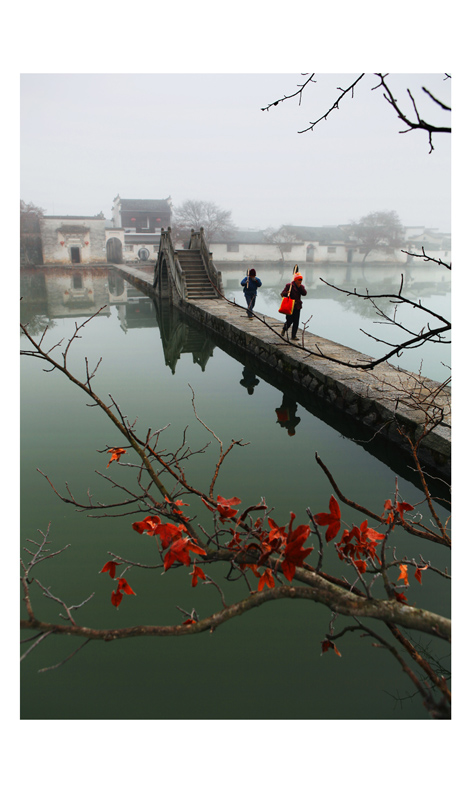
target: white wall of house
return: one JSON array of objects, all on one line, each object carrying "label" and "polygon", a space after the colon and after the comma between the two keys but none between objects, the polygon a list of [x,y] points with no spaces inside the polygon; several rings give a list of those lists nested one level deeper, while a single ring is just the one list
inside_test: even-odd
[{"label": "white wall of house", "polygon": [[[40,219],[44,264],[52,265],[106,263],[106,239],[105,222],[104,218],[88,217],[49,217],[45,216]],[[79,257],[79,262],[74,261],[74,256]]]},{"label": "white wall of house", "polygon": [[[339,243],[331,245],[321,244],[317,242],[304,242],[299,244],[293,243],[286,252],[283,245],[283,257],[278,246],[273,244],[211,243],[210,248],[214,262],[260,262],[264,261],[269,262],[282,261],[298,263],[348,263],[348,252],[351,246]],[[393,255],[379,251],[372,251],[367,257],[367,261],[386,263],[406,263],[407,259],[406,255],[397,250]],[[361,263],[365,258],[365,249],[356,245],[352,250],[352,263]]]},{"label": "white wall of house", "polygon": [[284,260],[289,261],[305,261],[306,255],[306,247],[305,243],[287,245],[288,250],[285,253],[283,244],[281,250],[278,245],[266,243],[242,243],[230,242],[228,243],[210,243],[209,248],[212,253],[214,261],[230,261],[234,262],[245,261],[280,261]]}]

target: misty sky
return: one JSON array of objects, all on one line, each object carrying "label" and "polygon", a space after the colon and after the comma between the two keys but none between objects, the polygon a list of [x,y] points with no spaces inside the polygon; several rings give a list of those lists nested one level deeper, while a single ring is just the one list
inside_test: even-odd
[{"label": "misty sky", "polygon": [[[339,94],[337,87],[346,88],[360,73],[317,73],[316,82],[305,89],[300,106],[296,97],[264,112],[261,107],[294,92],[303,78],[294,72],[286,74],[193,74],[72,74],[23,73],[21,77],[21,199],[42,206],[49,215],[94,215],[101,211],[110,218],[113,198],[171,198],[176,206],[188,199],[209,200],[230,211],[236,227],[260,229],[288,224],[319,226],[346,223],[374,211],[395,210],[404,225],[424,225],[450,231],[450,136],[442,133],[434,137],[435,150],[429,155],[428,135],[420,131],[401,134],[405,127],[385,100],[371,72],[358,85],[353,99],[348,95],[331,115],[311,132],[297,133],[329,109]],[[389,83],[408,113],[413,112],[406,88],[410,88],[424,117],[439,124],[450,124],[449,116],[420,91],[423,85],[438,98],[450,103],[450,82],[441,74],[390,74]]]}]

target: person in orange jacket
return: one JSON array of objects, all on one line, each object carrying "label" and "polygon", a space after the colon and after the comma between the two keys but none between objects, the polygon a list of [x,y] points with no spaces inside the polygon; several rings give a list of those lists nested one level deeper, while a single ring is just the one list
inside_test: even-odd
[{"label": "person in orange jacket", "polygon": [[299,324],[300,312],[302,305],[302,297],[307,295],[307,292],[302,282],[304,277],[298,272],[295,273],[292,283],[287,283],[281,294],[282,298],[288,296],[295,301],[293,311],[291,315],[287,315],[281,334],[283,337],[292,325],[292,340],[298,340],[297,333]]}]

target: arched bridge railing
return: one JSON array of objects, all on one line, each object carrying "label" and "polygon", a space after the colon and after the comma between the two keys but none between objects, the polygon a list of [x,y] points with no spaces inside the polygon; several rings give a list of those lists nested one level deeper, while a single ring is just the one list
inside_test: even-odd
[{"label": "arched bridge railing", "polygon": [[161,233],[159,253],[156,265],[153,286],[159,289],[160,295],[171,295],[174,288],[178,296],[182,299],[186,299],[186,284],[184,275],[176,255],[171,236],[171,229],[166,230],[162,229]]}]

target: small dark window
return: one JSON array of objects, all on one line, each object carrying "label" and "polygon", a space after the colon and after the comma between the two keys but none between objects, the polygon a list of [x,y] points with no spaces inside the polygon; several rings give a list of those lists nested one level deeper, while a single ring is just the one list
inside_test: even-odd
[{"label": "small dark window", "polygon": [[81,275],[75,274],[73,277],[73,288],[76,289],[81,289],[83,288],[83,284],[82,277]]},{"label": "small dark window", "polygon": [[80,253],[80,248],[78,247],[72,247],[70,248],[71,254],[71,259],[72,263],[79,263],[81,262]]}]

